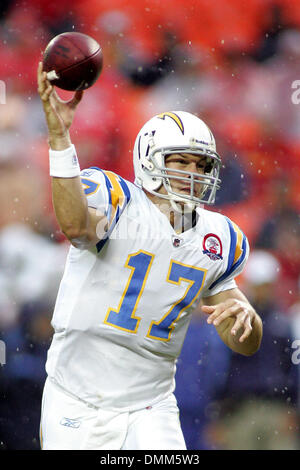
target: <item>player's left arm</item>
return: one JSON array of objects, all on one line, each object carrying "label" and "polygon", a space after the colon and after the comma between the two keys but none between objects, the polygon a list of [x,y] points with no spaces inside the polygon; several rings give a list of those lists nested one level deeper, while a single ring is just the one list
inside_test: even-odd
[{"label": "player's left arm", "polygon": [[231,349],[235,352],[248,356],[252,355],[259,350],[262,337],[262,323],[261,319],[243,293],[237,288],[222,291],[209,297],[203,298],[202,307],[203,312],[209,315],[207,322],[214,325],[223,342]]}]

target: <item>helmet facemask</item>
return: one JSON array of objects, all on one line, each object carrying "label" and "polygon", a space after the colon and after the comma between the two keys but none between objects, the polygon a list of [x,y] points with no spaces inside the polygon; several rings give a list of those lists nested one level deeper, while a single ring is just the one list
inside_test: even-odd
[{"label": "helmet facemask", "polygon": [[[221,163],[219,155],[215,152],[205,148],[190,149],[184,148],[155,148],[148,156],[146,165],[143,165],[144,172],[149,175],[157,188],[150,189],[146,189],[151,193],[160,197],[176,203],[185,203],[191,211],[197,206],[203,204],[214,204],[216,192],[220,184],[219,174]],[[166,167],[166,156],[173,154],[179,154],[181,153],[187,153],[206,157],[206,165],[204,170],[204,174],[171,168]],[[179,180],[186,183],[186,187],[190,187],[190,194],[183,194],[178,192],[172,188],[172,181]],[[201,192],[198,196],[196,193],[195,186],[202,184]],[[157,191],[163,186],[165,188],[166,194]],[[172,204],[173,208],[181,211],[180,206]]]}]

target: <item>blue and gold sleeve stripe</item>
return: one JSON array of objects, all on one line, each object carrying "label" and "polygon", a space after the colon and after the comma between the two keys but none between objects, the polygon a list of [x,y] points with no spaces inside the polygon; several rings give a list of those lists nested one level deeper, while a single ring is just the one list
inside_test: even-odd
[{"label": "blue and gold sleeve stripe", "polygon": [[82,176],[81,181],[83,186],[84,192],[86,196],[91,196],[91,195],[96,193],[99,188],[100,184],[88,178],[83,178]]},{"label": "blue and gold sleeve stripe", "polygon": [[209,290],[213,289],[216,285],[228,278],[244,261],[247,253],[247,238],[237,225],[225,216],[229,228],[230,236],[230,245],[229,250],[228,261],[226,270],[221,277],[216,280],[209,288]]},{"label": "blue and gold sleeve stripe", "polygon": [[109,198],[109,203],[107,216],[109,221],[109,226],[114,225],[118,222],[120,216],[124,210],[130,199],[130,192],[128,187],[123,178],[110,171],[103,171],[104,176],[107,190]]},{"label": "blue and gold sleeve stripe", "polygon": [[108,203],[106,212],[106,216],[109,222],[108,230],[104,239],[100,240],[96,246],[98,252],[101,250],[119,219],[130,200],[131,196],[130,191],[127,184],[124,179],[120,176],[111,171],[102,170],[96,166],[91,168],[99,171],[103,174],[105,182],[108,198]]}]

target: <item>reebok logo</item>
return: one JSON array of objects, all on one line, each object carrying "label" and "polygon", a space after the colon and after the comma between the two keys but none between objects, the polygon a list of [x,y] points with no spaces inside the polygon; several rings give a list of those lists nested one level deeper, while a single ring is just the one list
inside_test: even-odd
[{"label": "reebok logo", "polygon": [[63,417],[60,422],[61,425],[73,428],[78,428],[80,427],[81,423],[79,420]]}]

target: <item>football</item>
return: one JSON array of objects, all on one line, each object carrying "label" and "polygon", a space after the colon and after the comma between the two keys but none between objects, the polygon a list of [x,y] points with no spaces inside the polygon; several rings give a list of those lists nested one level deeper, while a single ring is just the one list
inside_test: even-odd
[{"label": "football", "polygon": [[43,55],[43,70],[47,72],[47,78],[51,83],[59,88],[70,91],[84,90],[92,86],[98,78],[102,70],[103,64],[103,55],[101,47],[96,40],[85,34],[77,32],[65,32],[54,37],[48,44]]}]

